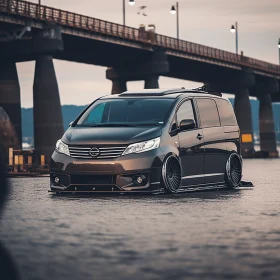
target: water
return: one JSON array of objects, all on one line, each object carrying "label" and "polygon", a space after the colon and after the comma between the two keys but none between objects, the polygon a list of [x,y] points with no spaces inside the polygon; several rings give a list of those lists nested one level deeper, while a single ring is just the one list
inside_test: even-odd
[{"label": "water", "polygon": [[48,178],[18,179],[11,180],[13,186],[5,210],[2,214],[0,238],[10,250],[18,266],[23,279],[167,279],[280,279],[280,160],[244,160],[244,177],[254,182],[255,188],[230,191],[212,191],[183,194],[146,197],[64,197],[52,196],[47,193]]}]

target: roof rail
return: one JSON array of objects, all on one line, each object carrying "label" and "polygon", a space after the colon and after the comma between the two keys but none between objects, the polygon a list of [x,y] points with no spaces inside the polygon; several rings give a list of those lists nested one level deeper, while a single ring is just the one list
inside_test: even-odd
[{"label": "roof rail", "polygon": [[203,87],[196,88],[192,90],[198,91],[202,91],[203,93],[207,93],[212,95],[216,95],[217,96],[222,97],[222,94],[220,92],[212,91],[206,88],[208,87],[205,86],[201,86]]},{"label": "roof rail", "polygon": [[177,94],[186,92],[190,92],[193,90],[188,90],[184,88],[177,88],[172,89],[146,89],[141,91],[133,92],[127,91],[120,94],[118,95],[125,96],[162,96],[172,94]]}]

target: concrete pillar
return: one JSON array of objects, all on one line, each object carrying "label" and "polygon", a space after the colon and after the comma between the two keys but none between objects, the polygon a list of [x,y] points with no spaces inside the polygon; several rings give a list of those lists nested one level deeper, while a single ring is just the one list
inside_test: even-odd
[{"label": "concrete pillar", "polygon": [[241,152],[243,157],[252,157],[254,154],[253,128],[252,121],[252,114],[250,101],[249,96],[249,92],[248,88],[238,89],[235,95],[234,108],[238,124],[240,128],[241,138]]},{"label": "concrete pillar", "polygon": [[123,79],[117,78],[113,80],[112,81],[112,92],[110,93],[115,94],[119,94],[123,92],[127,91],[127,85],[125,80]]},{"label": "concrete pillar", "polygon": [[47,164],[55,148],[56,141],[62,137],[64,131],[61,106],[60,102],[59,91],[54,67],[53,63],[52,56],[48,55],[39,56],[36,61],[35,73],[33,89],[34,111],[34,144],[36,153],[39,158],[42,154],[46,156],[46,162]]},{"label": "concrete pillar", "polygon": [[125,62],[121,65],[111,68],[106,69],[106,78],[113,82],[112,94],[118,93],[122,92],[126,90],[126,81],[138,81],[145,80],[145,89],[159,88],[159,76],[163,75],[169,72],[169,63],[166,54],[164,50],[156,50],[152,52],[146,54],[145,61],[142,56],[137,59],[132,63],[129,61]]},{"label": "concrete pillar", "polygon": [[17,150],[20,149],[20,143],[16,132],[14,126],[11,121],[9,117],[5,111],[1,106],[0,109],[0,152],[3,154],[5,162],[7,165],[9,162],[9,148],[12,148]]},{"label": "concrete pillar", "polygon": [[12,123],[14,127],[21,147],[22,139],[22,133],[21,112],[20,89],[17,71],[15,62],[10,61],[3,62],[3,60],[0,64],[0,106],[4,109]]},{"label": "concrete pillar", "polygon": [[144,88],[147,89],[159,88],[159,84],[158,81],[159,77],[157,76],[148,76],[145,80],[145,84]]},{"label": "concrete pillar", "polygon": [[252,88],[252,95],[256,96],[259,100],[260,104],[259,105],[259,121],[260,143],[260,152],[257,152],[257,156],[262,157],[269,157],[273,158],[279,156],[277,149],[275,128],[274,124],[273,109],[272,104],[273,100],[273,96],[276,97],[277,102],[277,94],[279,91],[279,83],[277,79],[270,78],[266,77],[262,77],[258,78],[257,82],[254,88]]},{"label": "concrete pillar", "polygon": [[259,99],[260,103],[259,112],[259,119],[260,141],[260,148],[262,156],[267,157],[278,157],[279,155],[277,150],[276,139],[274,121],[272,103],[270,94],[263,94]]}]

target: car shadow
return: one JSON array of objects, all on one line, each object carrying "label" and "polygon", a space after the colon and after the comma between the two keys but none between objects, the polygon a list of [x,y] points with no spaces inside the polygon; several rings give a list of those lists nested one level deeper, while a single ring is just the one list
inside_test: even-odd
[{"label": "car shadow", "polygon": [[183,192],[175,194],[162,193],[158,194],[132,194],[126,193],[122,194],[104,193],[105,194],[100,193],[78,194],[73,193],[63,194],[64,193],[58,194],[54,193],[50,195],[51,199],[57,200],[82,199],[80,198],[87,199],[100,199],[109,200],[115,198],[122,200],[127,200],[125,199],[134,200],[164,200],[168,199],[173,200],[188,199],[186,198],[192,199],[215,200],[228,199],[232,199],[233,197],[237,197],[241,196],[243,191],[250,190],[252,189],[251,185],[250,187],[244,187],[232,189],[220,188],[216,189],[196,190],[190,190]]}]

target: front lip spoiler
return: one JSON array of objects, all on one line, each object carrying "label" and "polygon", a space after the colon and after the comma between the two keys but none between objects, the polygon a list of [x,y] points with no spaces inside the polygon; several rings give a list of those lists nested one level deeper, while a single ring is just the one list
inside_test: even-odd
[{"label": "front lip spoiler", "polygon": [[[76,190],[71,191],[56,189],[57,190],[52,189],[47,191],[49,192],[49,193],[61,195],[63,194],[67,195],[76,194],[82,194],[113,195],[123,195],[121,194],[130,195],[128,194],[134,195],[138,195],[165,194],[165,193],[164,189],[153,191],[125,191],[121,190],[115,191],[74,191]],[[208,191],[218,189],[226,189],[226,185],[224,184],[212,184],[214,185],[209,185],[205,187],[189,188],[180,188],[178,192],[173,194],[181,194],[185,193],[194,192]],[[234,189],[250,188],[253,188],[254,186],[252,182],[241,181],[240,185]]]},{"label": "front lip spoiler", "polygon": [[62,195],[63,194],[102,194],[111,195],[130,194],[148,195],[155,194],[160,194],[164,193],[164,190],[150,191],[120,191],[122,190],[116,191],[78,191],[72,190],[74,191],[56,190],[48,190],[49,193]]}]

